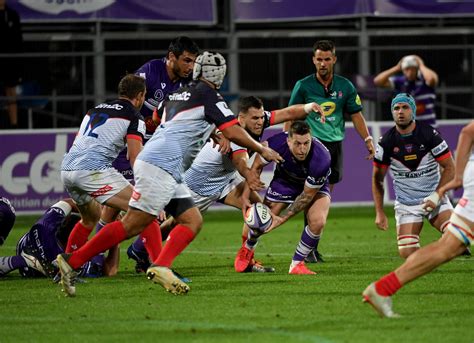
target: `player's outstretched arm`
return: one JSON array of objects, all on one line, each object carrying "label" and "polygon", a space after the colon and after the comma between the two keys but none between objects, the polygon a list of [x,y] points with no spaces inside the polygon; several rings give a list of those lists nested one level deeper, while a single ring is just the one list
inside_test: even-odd
[{"label": "player's outstretched arm", "polygon": [[293,105],[285,108],[274,111],[274,124],[277,124],[285,122],[290,121],[305,119],[309,113],[314,112],[318,113],[322,116],[323,111],[319,104],[312,102],[313,103],[301,104]]},{"label": "player's outstretched arm", "polygon": [[268,161],[279,162],[283,160],[281,156],[276,152],[272,149],[264,146],[260,143],[255,140],[241,127],[237,125],[233,125],[221,130],[225,137],[241,146],[243,146],[253,151],[258,153]]},{"label": "player's outstretched arm", "polygon": [[294,216],[300,212],[306,209],[312,202],[319,190],[319,188],[313,188],[305,186],[302,193],[298,195],[294,202],[284,210],[282,214],[278,216],[272,214],[273,219],[272,224],[264,233],[267,233],[280,226]]}]

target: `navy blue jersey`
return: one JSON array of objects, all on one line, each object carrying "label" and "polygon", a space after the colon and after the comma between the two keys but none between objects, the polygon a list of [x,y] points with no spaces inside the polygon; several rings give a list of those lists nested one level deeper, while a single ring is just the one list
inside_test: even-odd
[{"label": "navy blue jersey", "polygon": [[416,122],[416,126],[413,132],[408,135],[401,135],[394,126],[381,137],[377,145],[373,164],[384,169],[389,167],[393,178],[396,200],[405,205],[414,205],[421,204],[424,198],[428,196],[435,191],[440,179],[440,171],[438,161],[452,157],[448,145],[440,135],[438,131],[429,125],[421,122]]}]

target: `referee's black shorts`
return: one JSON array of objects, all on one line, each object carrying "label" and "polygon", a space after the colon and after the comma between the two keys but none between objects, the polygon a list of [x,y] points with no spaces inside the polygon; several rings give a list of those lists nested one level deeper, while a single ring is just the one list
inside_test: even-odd
[{"label": "referee's black shorts", "polygon": [[341,181],[343,176],[343,152],[342,141],[328,142],[320,140],[329,151],[331,156],[331,173],[329,177],[329,184],[335,184]]}]

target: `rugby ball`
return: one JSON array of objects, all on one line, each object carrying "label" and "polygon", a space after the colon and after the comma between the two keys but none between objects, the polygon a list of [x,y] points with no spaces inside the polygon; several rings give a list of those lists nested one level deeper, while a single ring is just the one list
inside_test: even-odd
[{"label": "rugby ball", "polygon": [[272,222],[271,211],[269,207],[263,203],[257,202],[247,209],[244,219],[246,224],[248,225],[250,229],[263,233],[271,226]]}]

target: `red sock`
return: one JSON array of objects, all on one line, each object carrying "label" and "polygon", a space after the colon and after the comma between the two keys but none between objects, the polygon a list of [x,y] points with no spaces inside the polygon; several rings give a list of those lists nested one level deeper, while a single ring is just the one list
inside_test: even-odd
[{"label": "red sock", "polygon": [[89,241],[82,247],[74,252],[72,254],[68,261],[69,265],[73,268],[76,269],[82,266],[86,262],[98,254],[105,251],[118,244],[127,238],[127,234],[121,221],[116,221],[106,225]]},{"label": "red sock", "polygon": [[148,225],[140,235],[141,239],[144,244],[149,256],[149,259],[152,261],[156,260],[160,253],[162,249],[162,240],[160,227],[157,221],[153,221],[152,223]]},{"label": "red sock", "polygon": [[158,258],[154,262],[155,265],[170,267],[177,256],[194,240],[195,234],[191,229],[178,223],[170,233],[169,238]]},{"label": "red sock", "polygon": [[89,235],[91,232],[93,228],[91,228],[85,227],[80,221],[75,224],[75,225],[68,238],[68,241],[65,249],[66,253],[70,253],[80,248],[87,242]]},{"label": "red sock", "polygon": [[390,296],[396,293],[401,287],[402,286],[398,278],[394,272],[391,272],[380,279],[375,283],[375,287],[378,294],[384,296]]}]

